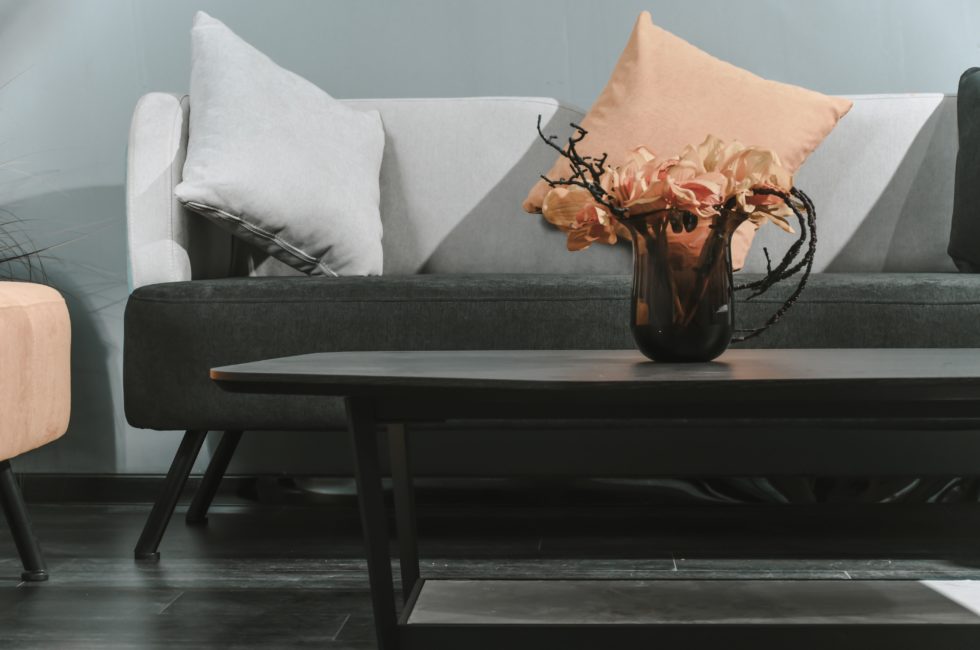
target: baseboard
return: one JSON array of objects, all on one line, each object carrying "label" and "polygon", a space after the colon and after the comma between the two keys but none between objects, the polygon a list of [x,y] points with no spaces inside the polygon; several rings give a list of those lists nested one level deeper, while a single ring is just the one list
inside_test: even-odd
[{"label": "baseboard", "polygon": [[[536,508],[576,507],[614,504],[618,506],[687,505],[710,502],[703,494],[691,494],[652,485],[646,480],[604,482],[600,480],[559,478],[547,479],[466,477],[416,478],[415,484],[420,499],[432,504],[451,504],[477,502],[497,507]],[[164,481],[164,475],[134,474],[96,474],[25,473],[17,475],[26,501],[30,503],[52,503],[149,504],[155,502]],[[214,504],[312,505],[323,504],[356,507],[356,488],[352,477],[280,475],[231,475],[222,479]],[[182,496],[182,501],[189,501],[201,483],[201,476],[190,476]]]},{"label": "baseboard", "polygon": [[[163,475],[97,474],[61,474],[28,473],[17,475],[26,501],[30,503],[57,503],[62,504],[85,503],[150,504],[157,498],[164,479]],[[257,485],[260,480],[274,481],[277,477],[239,476],[228,476],[222,482],[214,503],[230,501],[253,500],[250,496],[254,495],[257,502]],[[200,477],[194,475],[188,479],[183,496],[184,500],[189,500],[200,484]]]},{"label": "baseboard", "polygon": [[[438,508],[470,504],[509,510],[586,512],[592,509],[602,511],[612,508],[620,512],[653,508],[725,508],[733,506],[764,509],[783,508],[777,503],[765,503],[706,497],[707,493],[686,492],[647,480],[557,479],[461,478],[421,478],[416,480],[417,498],[421,505]],[[164,481],[164,475],[23,473],[17,475],[26,502],[41,504],[152,504],[158,496]],[[356,488],[351,477],[273,475],[234,475],[223,478],[214,501],[215,505],[328,505],[357,509]],[[921,501],[880,504],[850,500],[833,503],[811,504],[798,502],[789,507],[795,511],[851,511],[881,512],[878,506],[885,505],[887,511],[936,511],[935,506],[967,506],[966,513],[980,515],[975,496],[930,505]],[[181,501],[188,502],[201,484],[200,475],[188,479]]]},{"label": "baseboard", "polygon": [[[164,475],[110,474],[17,473],[25,500],[31,503],[59,503],[149,504],[155,502],[164,481]],[[315,504],[348,505],[356,508],[356,488],[352,477],[280,475],[231,475],[222,479],[214,504],[310,505]],[[417,478],[416,489],[440,503],[452,503],[473,499],[501,506],[553,506],[566,500],[561,496],[572,485],[580,485],[579,494],[596,492],[594,487],[581,490],[581,480],[533,480],[514,478],[491,478],[481,477],[449,478]],[[183,492],[182,501],[189,501],[201,483],[201,476],[190,476]],[[635,486],[625,491],[637,493]],[[617,490],[620,499],[626,496]]]},{"label": "baseboard", "polygon": [[[16,475],[27,503],[81,504],[86,503],[113,504],[151,504],[156,500],[164,480],[164,475],[110,474],[23,473]],[[215,504],[307,505],[324,504],[357,508],[354,478],[280,474],[276,475],[229,475],[222,480],[214,500]],[[554,501],[554,483],[516,479],[452,478],[420,479],[416,481],[417,488],[426,492],[440,494],[436,501],[453,502],[479,495],[480,500],[490,500],[500,505],[551,505]],[[201,483],[201,476],[190,476],[182,495],[182,502],[189,502]]]},{"label": "baseboard", "polygon": [[[539,508],[553,509],[561,506],[630,505],[690,505],[711,502],[702,495],[694,495],[650,485],[647,480],[602,482],[586,479],[571,479],[563,477],[548,479],[465,477],[416,478],[415,485],[421,499],[434,504],[454,504],[474,501],[498,507]],[[164,475],[109,474],[23,473],[17,475],[26,501],[30,503],[54,503],[149,504],[155,502],[164,481]],[[356,488],[352,477],[281,475],[231,475],[222,479],[214,504],[312,505],[323,504],[356,507]],[[201,483],[201,476],[190,476],[183,492],[182,501],[189,501]]]}]

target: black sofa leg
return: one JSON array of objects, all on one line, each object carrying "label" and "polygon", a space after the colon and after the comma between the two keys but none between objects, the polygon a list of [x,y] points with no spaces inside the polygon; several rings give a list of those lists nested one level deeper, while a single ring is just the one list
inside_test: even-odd
[{"label": "black sofa leg", "polygon": [[48,579],[47,569],[39,543],[33,532],[21,491],[18,485],[9,461],[5,460],[0,463],[0,501],[14,539],[24,570],[21,575],[23,580],[33,582],[44,581]]},{"label": "black sofa leg", "polygon": [[232,457],[241,439],[243,431],[224,431],[217,448],[194,496],[185,517],[186,525],[201,525],[207,523],[207,514]]},{"label": "black sofa leg", "polygon": [[208,432],[192,430],[185,433],[165,480],[162,492],[157,499],[145,524],[134,553],[137,560],[158,560],[160,556],[158,548],[190,472]]}]

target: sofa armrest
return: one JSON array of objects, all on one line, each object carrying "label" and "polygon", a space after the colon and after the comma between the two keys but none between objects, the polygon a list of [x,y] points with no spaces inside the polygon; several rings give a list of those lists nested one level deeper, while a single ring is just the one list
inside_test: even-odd
[{"label": "sofa armrest", "polygon": [[186,210],[175,198],[174,189],[180,181],[187,150],[189,101],[187,96],[155,92],[142,96],[134,109],[129,136],[126,186],[128,269],[131,289],[150,284],[227,276],[230,264],[230,235],[220,232],[205,219]]}]

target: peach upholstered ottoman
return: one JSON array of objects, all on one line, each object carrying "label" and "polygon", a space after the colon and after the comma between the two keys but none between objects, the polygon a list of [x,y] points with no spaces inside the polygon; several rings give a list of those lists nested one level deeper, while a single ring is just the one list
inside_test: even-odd
[{"label": "peach upholstered ottoman", "polygon": [[0,281],[0,500],[24,566],[23,579],[28,580],[44,580],[47,576],[39,546],[33,534],[21,494],[8,459],[48,443],[62,436],[67,428],[70,410],[70,325],[66,305],[58,291],[46,286],[32,283]]}]

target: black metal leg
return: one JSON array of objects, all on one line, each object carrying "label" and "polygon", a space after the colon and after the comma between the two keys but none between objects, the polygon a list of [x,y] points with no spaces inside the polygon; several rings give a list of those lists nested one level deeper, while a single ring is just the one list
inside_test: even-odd
[{"label": "black metal leg", "polygon": [[420,576],[417,530],[413,481],[411,471],[406,428],[404,424],[390,424],[388,428],[388,436],[397,534],[399,542],[399,554],[402,584],[402,591],[404,602],[408,600]]},{"label": "black metal leg", "polygon": [[208,432],[192,430],[185,433],[165,480],[162,491],[153,507],[138,541],[134,552],[136,560],[157,560],[161,556],[157,550],[187,479]]},{"label": "black metal leg", "polygon": [[200,525],[207,523],[207,514],[232,457],[242,437],[242,431],[225,431],[194,496],[185,517],[185,522],[189,525]]},{"label": "black metal leg", "polygon": [[346,403],[348,420],[353,449],[360,513],[366,549],[373,610],[379,650],[395,650],[397,646],[397,624],[393,580],[391,570],[387,519],[379,460],[376,423],[371,402],[362,398],[347,398]]},{"label": "black metal leg", "polygon": [[0,501],[7,520],[24,569],[21,576],[24,581],[44,581],[48,579],[47,569],[39,543],[34,534],[21,491],[18,485],[9,461],[5,460],[0,463]]}]

